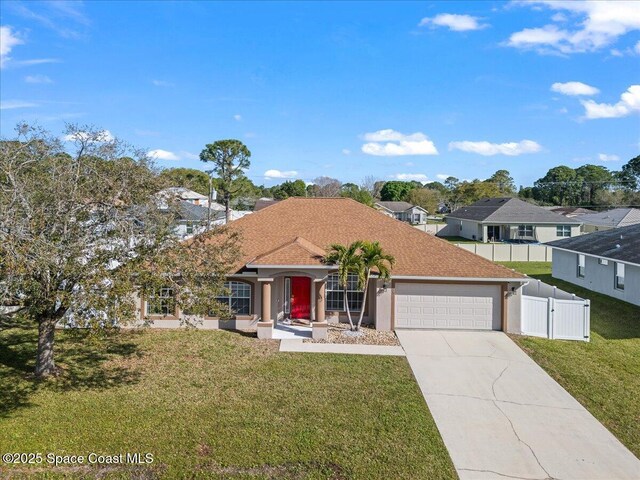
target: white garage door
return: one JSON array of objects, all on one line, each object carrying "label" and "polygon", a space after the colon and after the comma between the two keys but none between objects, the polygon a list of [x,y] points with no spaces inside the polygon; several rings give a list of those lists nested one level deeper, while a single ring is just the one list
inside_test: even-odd
[{"label": "white garage door", "polygon": [[500,286],[488,285],[423,284],[419,283],[397,283],[395,291],[395,328],[430,329],[436,328],[449,329],[464,329],[499,330],[501,326],[501,304],[500,300],[501,292]]}]

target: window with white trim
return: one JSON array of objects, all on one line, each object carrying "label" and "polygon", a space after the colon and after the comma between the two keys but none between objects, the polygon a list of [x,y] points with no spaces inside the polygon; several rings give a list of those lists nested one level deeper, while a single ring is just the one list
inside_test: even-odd
[{"label": "window with white trim", "polygon": [[519,225],[518,228],[518,236],[523,237],[533,237],[534,228],[533,225]]},{"label": "window with white trim", "polygon": [[[325,293],[326,299],[326,310],[331,311],[345,311],[344,304],[344,289],[339,282],[338,273],[328,275]],[[363,302],[363,291],[358,288],[358,275],[349,273],[347,281],[347,299],[350,311],[361,311]]]},{"label": "window with white trim", "polygon": [[557,236],[560,237],[571,237],[571,226],[569,225],[557,225]]},{"label": "window with white trim", "polygon": [[598,261],[599,264],[604,266],[608,265],[608,260],[603,258],[599,258]]},{"label": "window with white trim", "polygon": [[161,287],[155,295],[150,295],[146,303],[146,315],[175,315],[175,302],[173,289],[170,287]]},{"label": "window with white trim", "polygon": [[577,254],[577,276],[581,278],[585,276],[585,256],[581,254]]},{"label": "window with white trim", "polygon": [[615,270],[615,278],[614,285],[616,289],[620,290],[624,290],[625,270],[625,265],[621,263],[615,262],[614,266]]},{"label": "window with white trim", "polygon": [[249,315],[251,308],[251,284],[238,281],[229,281],[224,283],[224,287],[228,293],[217,297],[216,300],[224,305],[228,306],[229,310],[232,314]]}]

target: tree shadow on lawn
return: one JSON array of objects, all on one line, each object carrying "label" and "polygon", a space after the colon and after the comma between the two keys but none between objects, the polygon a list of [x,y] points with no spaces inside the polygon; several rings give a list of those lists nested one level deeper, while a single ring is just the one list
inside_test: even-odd
[{"label": "tree shadow on lawn", "polygon": [[121,361],[143,355],[134,337],[140,333],[130,332],[123,334],[119,332],[97,333],[84,330],[57,330],[54,349],[56,365],[59,369],[58,375],[42,380],[37,379],[33,374],[37,347],[37,327],[31,322],[24,320],[18,320],[10,324],[3,324],[0,330],[0,418],[5,417],[17,409],[30,406],[33,395],[40,390],[59,392],[79,390],[102,390],[139,382],[140,373]]},{"label": "tree shadow on lawn", "polygon": [[550,274],[532,274],[531,277],[551,285],[554,285],[567,292],[576,294],[580,298],[591,300],[591,330],[607,340],[640,339],[640,307],[578,286],[555,278]]}]

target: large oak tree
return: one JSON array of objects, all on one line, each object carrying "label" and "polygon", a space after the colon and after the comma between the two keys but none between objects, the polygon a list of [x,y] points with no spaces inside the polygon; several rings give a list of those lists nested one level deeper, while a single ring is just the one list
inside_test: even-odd
[{"label": "large oak tree", "polygon": [[171,288],[176,305],[195,315],[222,309],[215,299],[224,289],[225,273],[237,256],[237,238],[222,228],[210,232],[187,243],[180,243],[174,232],[175,220],[171,200],[158,198],[157,192],[165,185],[143,152],[131,148],[103,131],[87,127],[69,126],[62,140],[27,125],[18,125],[16,138],[0,141],[0,321],[6,322],[18,315],[33,321],[39,329],[35,370],[36,376],[46,376],[57,371],[54,359],[55,328],[62,325],[95,328],[119,327],[131,321],[137,314],[133,293],[138,290],[143,296],[152,296],[161,288]]}]

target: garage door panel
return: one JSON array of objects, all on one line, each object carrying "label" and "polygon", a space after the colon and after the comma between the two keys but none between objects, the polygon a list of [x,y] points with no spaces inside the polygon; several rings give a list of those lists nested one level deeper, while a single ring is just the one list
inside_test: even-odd
[{"label": "garage door panel", "polygon": [[395,322],[396,328],[419,328],[483,329],[487,330],[500,328],[500,287],[495,285],[476,285],[397,283],[395,291]]}]

